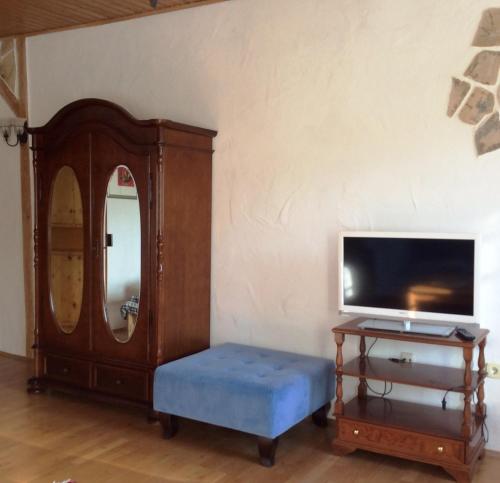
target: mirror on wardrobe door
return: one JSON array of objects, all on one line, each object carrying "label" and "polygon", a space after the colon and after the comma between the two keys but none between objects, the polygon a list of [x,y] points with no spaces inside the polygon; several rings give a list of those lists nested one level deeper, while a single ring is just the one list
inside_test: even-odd
[{"label": "mirror on wardrobe door", "polygon": [[54,318],[61,331],[68,334],[74,332],[79,319],[82,305],[84,276],[84,245],[82,199],[79,184],[73,169],[68,166],[63,166],[58,172],[52,185],[50,201],[48,225],[49,224],[50,301]]},{"label": "mirror on wardrobe door", "polygon": [[139,200],[135,181],[131,172],[126,166],[118,166],[112,174],[108,182],[106,195],[103,232],[104,236],[104,295],[106,320],[113,335],[118,342],[127,342],[132,337],[138,318],[140,302],[141,270],[141,225]]}]

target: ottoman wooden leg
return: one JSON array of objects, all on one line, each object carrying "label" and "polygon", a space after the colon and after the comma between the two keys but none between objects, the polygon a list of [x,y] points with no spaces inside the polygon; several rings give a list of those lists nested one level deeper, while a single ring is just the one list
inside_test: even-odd
[{"label": "ottoman wooden leg", "polygon": [[320,427],[327,427],[328,423],[328,419],[327,416],[329,411],[331,407],[331,403],[327,403],[312,414],[312,419],[314,423],[314,424]]},{"label": "ottoman wooden leg", "polygon": [[260,461],[261,464],[266,467],[273,467],[275,460],[275,454],[278,443],[278,438],[273,439],[262,437],[258,437],[258,446]]},{"label": "ottoman wooden leg", "polygon": [[174,437],[178,430],[178,418],[173,415],[162,413],[158,413],[160,422],[163,430],[163,438],[168,439]]}]

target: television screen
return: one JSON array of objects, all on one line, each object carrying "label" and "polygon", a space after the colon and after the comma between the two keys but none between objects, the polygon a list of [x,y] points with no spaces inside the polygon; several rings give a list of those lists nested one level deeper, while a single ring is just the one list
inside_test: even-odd
[{"label": "television screen", "polygon": [[395,315],[399,314],[403,315],[419,313],[423,317],[443,319],[450,315],[449,320],[473,320],[474,310],[475,239],[466,239],[421,237],[377,236],[355,236],[343,235],[341,267],[342,306],[356,312],[357,307],[364,313]]}]

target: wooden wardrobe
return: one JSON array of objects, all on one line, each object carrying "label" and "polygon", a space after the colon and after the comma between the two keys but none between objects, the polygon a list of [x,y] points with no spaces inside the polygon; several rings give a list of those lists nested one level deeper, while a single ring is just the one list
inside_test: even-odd
[{"label": "wooden wardrobe", "polygon": [[35,374],[29,381],[29,392],[39,392],[51,387],[86,393],[107,399],[124,401],[151,408],[154,369],[161,364],[209,347],[210,323],[211,210],[212,142],[217,132],[164,120],[138,121],[122,108],[110,102],[96,99],[83,99],[62,108],[44,127],[31,128],[35,186],[35,224],[34,239],[35,261]]}]

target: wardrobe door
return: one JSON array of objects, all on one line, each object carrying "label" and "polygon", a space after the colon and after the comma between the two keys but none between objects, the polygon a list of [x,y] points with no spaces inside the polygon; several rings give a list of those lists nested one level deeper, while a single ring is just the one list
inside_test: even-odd
[{"label": "wardrobe door", "polygon": [[149,177],[149,154],[110,131],[93,133],[91,142],[93,190],[92,194],[94,259],[93,268],[93,350],[106,358],[143,362],[148,361],[149,317],[149,238],[150,210]]},{"label": "wardrobe door", "polygon": [[65,352],[75,355],[88,353],[90,348],[90,274],[91,225],[89,217],[90,209],[90,150],[88,134],[80,133],[67,137],[56,146],[50,146],[44,151],[39,176],[39,197],[38,203],[39,221],[39,256],[40,276],[39,293],[41,320],[40,326],[42,346],[48,352],[52,351]]}]

